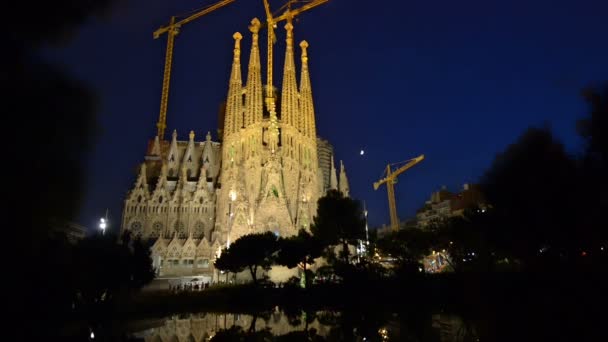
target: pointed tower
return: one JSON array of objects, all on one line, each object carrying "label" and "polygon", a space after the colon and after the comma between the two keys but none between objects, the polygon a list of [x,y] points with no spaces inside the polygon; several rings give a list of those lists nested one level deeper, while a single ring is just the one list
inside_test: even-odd
[{"label": "pointed tower", "polygon": [[189,136],[189,140],[188,145],[184,154],[182,162],[182,168],[186,168],[187,176],[192,177],[196,175],[197,167],[197,163],[196,159],[194,155],[195,145],[194,139],[195,135],[194,131],[190,131]]},{"label": "pointed tower", "polygon": [[314,109],[310,79],[308,65],[308,58],[307,49],[309,45],[306,41],[302,41],[300,44],[302,51],[301,59],[302,63],[300,83],[300,109],[303,123],[302,125],[302,129],[305,135],[310,138],[316,139],[316,129]]},{"label": "pointed tower", "polygon": [[156,136],[155,137],[152,148],[150,154],[150,155],[155,156],[160,156],[161,154],[160,143],[159,138],[160,137]]},{"label": "pointed tower", "polygon": [[283,78],[281,98],[281,120],[284,126],[286,124],[298,129],[299,128],[298,111],[298,96],[293,49],[293,26],[290,19],[285,26],[287,36],[286,37],[286,50],[283,74]]},{"label": "pointed tower", "polygon": [[347,177],[343,162],[340,159],[340,173],[339,186],[339,190],[345,197],[349,197],[349,186]]},{"label": "pointed tower", "polygon": [[226,143],[231,135],[239,131],[243,124],[242,91],[241,66],[240,63],[240,42],[243,36],[237,31],[233,36],[235,41],[233,61],[230,79],[226,108],[224,127],[224,140]]},{"label": "pointed tower", "polygon": [[337,190],[338,188],[338,183],[337,179],[336,170],[334,166],[334,159],[332,154],[331,159],[331,163],[330,178],[330,182],[329,189],[333,190]]},{"label": "pointed tower", "polygon": [[263,99],[261,73],[261,67],[258,42],[258,35],[260,28],[260,21],[255,17],[251,22],[249,28],[252,33],[252,44],[248,68],[245,104],[245,127],[262,121],[263,113]]},{"label": "pointed tower", "polygon": [[168,177],[177,177],[179,173],[179,169],[180,159],[178,147],[177,142],[177,133],[175,129],[172,134],[172,139],[169,151],[167,157]]},{"label": "pointed tower", "polygon": [[136,188],[141,189],[145,189],[146,193],[148,192],[147,175],[146,169],[147,171],[146,163],[142,163],[140,169],[140,170],[137,181],[136,182]]}]

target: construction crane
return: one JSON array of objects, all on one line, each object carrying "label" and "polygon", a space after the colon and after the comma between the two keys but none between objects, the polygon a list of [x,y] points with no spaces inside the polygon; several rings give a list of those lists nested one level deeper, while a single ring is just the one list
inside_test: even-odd
[{"label": "construction crane", "polygon": [[162,87],[160,109],[159,120],[157,124],[157,134],[160,139],[164,139],[164,134],[166,127],[166,118],[168,102],[169,91],[173,52],[174,42],[175,36],[179,33],[179,29],[184,25],[207,14],[235,1],[236,0],[223,0],[204,8],[185,18],[178,21],[176,21],[176,16],[172,16],[168,25],[160,27],[160,28],[153,32],[154,39],[158,39],[162,34],[167,33],[167,43]]},{"label": "construction crane", "polygon": [[286,20],[291,21],[296,16],[306,11],[325,3],[330,0],[313,0],[298,8],[293,10],[291,8],[292,3],[301,2],[292,0],[288,1],[286,5],[282,6],[281,9],[287,7],[287,10],[281,15],[277,17],[274,17],[270,9],[270,5],[268,0],[263,0],[265,10],[267,18],[268,37],[267,46],[267,79],[266,100],[269,111],[274,109],[273,80],[273,45],[275,40],[274,31],[277,23]]},{"label": "construction crane", "polygon": [[[398,230],[399,223],[399,219],[397,215],[396,203],[395,198],[394,190],[394,186],[397,182],[397,177],[401,174],[407,170],[420,162],[424,159],[424,154],[414,158],[400,163],[388,164],[384,173],[385,177],[380,179],[379,181],[373,183],[374,190],[377,190],[381,185],[386,183],[387,188],[389,205],[390,215],[391,228],[393,231]],[[402,166],[401,166],[395,170],[391,170],[392,166],[403,164],[401,163],[406,163]]]}]

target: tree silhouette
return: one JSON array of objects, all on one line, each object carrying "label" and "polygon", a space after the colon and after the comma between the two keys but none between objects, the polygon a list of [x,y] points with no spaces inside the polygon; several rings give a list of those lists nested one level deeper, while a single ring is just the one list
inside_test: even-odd
[{"label": "tree silhouette", "polygon": [[376,246],[383,254],[387,254],[396,259],[397,266],[402,269],[411,269],[417,272],[422,258],[430,253],[432,241],[432,234],[428,231],[415,228],[416,229],[409,229],[399,230],[388,235],[378,240]]},{"label": "tree silhouette", "polygon": [[306,277],[307,265],[314,263],[315,259],[321,256],[323,249],[321,242],[302,228],[297,235],[286,238],[280,238],[279,243],[280,248],[276,262],[281,265],[291,268],[301,265],[303,268],[303,275],[305,279],[304,283],[307,288],[311,280]]},{"label": "tree silhouette", "polygon": [[524,261],[534,262],[541,248],[550,248],[552,253],[562,253],[577,247],[571,245],[572,234],[575,233],[577,224],[575,212],[576,204],[576,177],[577,173],[575,160],[566,153],[562,144],[556,140],[548,129],[530,128],[514,143],[496,157],[491,167],[484,175],[481,182],[482,190],[495,212],[496,219],[488,235],[497,247]]},{"label": "tree silhouette", "polygon": [[581,238],[580,244],[595,249],[608,245],[608,232],[603,226],[605,219],[605,214],[608,210],[608,171],[608,81],[600,86],[585,88],[583,95],[589,105],[589,116],[578,122],[578,130],[585,143],[585,150],[580,162],[581,166],[579,181],[580,187],[579,198],[586,199],[579,209],[579,227]]},{"label": "tree silhouette", "polygon": [[342,262],[348,262],[349,257],[348,244],[355,245],[360,240],[365,238],[365,220],[360,202],[359,202],[348,197],[344,197],[342,193],[336,190],[329,190],[326,195],[318,200],[318,205],[317,214],[311,227],[311,231],[314,237],[318,239],[325,246],[330,246],[338,244],[342,244],[343,248],[341,255]]},{"label": "tree silhouette", "polygon": [[249,234],[243,236],[230,245],[228,249],[224,250],[215,263],[216,268],[225,271],[237,273],[246,268],[249,270],[254,284],[258,285],[257,272],[258,268],[269,270],[274,261],[274,255],[277,251],[279,247],[276,236],[271,232],[265,232],[267,233]]}]

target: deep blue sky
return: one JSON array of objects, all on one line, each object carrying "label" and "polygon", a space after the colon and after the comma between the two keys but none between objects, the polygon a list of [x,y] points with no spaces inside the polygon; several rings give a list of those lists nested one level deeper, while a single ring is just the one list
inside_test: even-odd
[{"label": "deep blue sky", "polygon": [[[581,147],[573,124],[587,112],[578,90],[592,82],[608,79],[608,19],[608,2],[601,0],[502,0],[370,1],[333,0],[305,14],[295,26],[295,41],[306,39],[309,43],[310,67],[319,135],[330,140],[338,158],[344,160],[354,197],[366,201],[371,225],[389,222],[386,189],[373,190],[372,183],[380,177],[386,164],[425,154],[427,159],[400,177],[396,190],[399,215],[403,218],[413,215],[433,191],[444,185],[453,190],[459,190],[464,182],[475,182],[499,152],[516,139],[528,126],[548,124],[573,153]],[[142,162],[147,140],[154,137],[158,112],[166,39],[152,40],[152,32],[174,15],[216,2],[212,0],[133,0],[120,2],[108,17],[88,23],[66,47],[49,51],[48,55],[76,77],[87,82],[100,96],[99,136],[87,162],[88,180],[80,221],[91,228],[108,207],[112,221],[119,223],[124,196],[133,184],[137,165]],[[215,133],[218,108],[227,91],[234,32],[239,30],[244,36],[242,65],[247,66],[250,38],[247,26],[252,17],[264,18],[262,0],[238,0],[232,4],[184,27],[176,41],[168,120],[168,133],[175,128],[183,140],[192,128],[200,139],[209,130]],[[281,67],[284,53],[284,31],[280,25],[276,63]],[[366,152],[363,157],[358,154],[363,147]]]}]

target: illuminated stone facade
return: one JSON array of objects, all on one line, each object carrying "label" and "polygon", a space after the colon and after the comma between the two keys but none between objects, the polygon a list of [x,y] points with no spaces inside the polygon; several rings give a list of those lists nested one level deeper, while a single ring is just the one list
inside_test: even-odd
[{"label": "illuminated stone facade", "polygon": [[[236,32],[234,36],[235,44],[221,139],[221,143],[214,141],[208,132],[204,141],[196,141],[194,132],[190,132],[188,141],[178,141],[175,130],[170,142],[155,138],[150,144],[134,187],[128,194],[124,204],[122,228],[138,236],[155,241],[152,247],[154,264],[161,276],[200,275],[213,276],[213,262],[220,248],[246,234],[271,231],[280,236],[295,235],[300,228],[308,229],[316,210],[317,199],[327,191],[324,179],[329,176],[330,188],[338,189],[348,194],[348,183],[343,165],[338,179],[331,157],[331,170],[324,171],[320,168],[313,100],[308,67],[307,42],[301,42],[301,69],[299,86],[296,80],[293,43],[293,27],[290,22],[286,25],[287,39],[279,113],[275,114],[274,101],[264,101],[258,41],[259,21],[254,19],[251,26],[252,42],[246,81],[244,85],[241,78],[240,43],[242,36]],[[327,144],[323,144],[322,151],[327,150]]]}]

